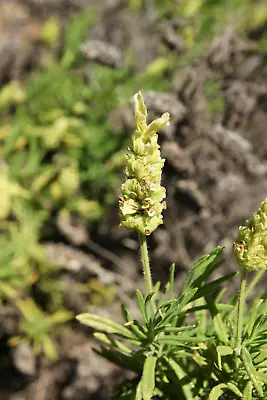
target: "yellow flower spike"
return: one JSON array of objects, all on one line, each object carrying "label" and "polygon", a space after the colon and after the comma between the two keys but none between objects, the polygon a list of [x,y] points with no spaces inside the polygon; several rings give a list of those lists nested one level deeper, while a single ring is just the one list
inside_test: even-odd
[{"label": "yellow flower spike", "polygon": [[150,235],[159,225],[163,223],[162,210],[166,208],[165,204],[161,204],[166,195],[166,190],[161,185],[161,178],[163,165],[165,160],[161,158],[160,150],[157,133],[161,128],[169,124],[169,113],[165,113],[160,117],[147,126],[147,110],[140,92],[134,95],[135,109],[135,116],[137,129],[132,136],[132,144],[129,148],[126,157],[126,164],[125,168],[126,182],[121,186],[120,209],[121,223],[120,225],[128,229],[139,231],[141,234]]},{"label": "yellow flower spike", "polygon": [[265,270],[267,266],[267,197],[262,203],[260,208],[254,215],[252,220],[247,221],[246,226],[239,227],[238,232],[237,238],[233,245],[233,250],[237,260],[241,267],[248,271],[257,270]]}]

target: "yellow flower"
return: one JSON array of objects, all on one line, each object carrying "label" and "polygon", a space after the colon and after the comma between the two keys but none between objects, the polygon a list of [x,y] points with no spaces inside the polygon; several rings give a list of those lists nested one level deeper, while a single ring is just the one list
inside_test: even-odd
[{"label": "yellow flower", "polygon": [[161,224],[163,223],[162,210],[166,208],[166,203],[162,201],[166,196],[166,192],[165,188],[161,186],[161,178],[163,165],[165,160],[161,158],[160,149],[157,132],[163,127],[169,124],[169,113],[165,113],[159,118],[147,125],[147,110],[140,92],[134,96],[135,108],[136,129],[132,136],[132,143],[128,150],[125,169],[126,182],[122,185],[121,189],[120,206],[121,226],[133,230],[137,230],[144,234],[149,235]]}]

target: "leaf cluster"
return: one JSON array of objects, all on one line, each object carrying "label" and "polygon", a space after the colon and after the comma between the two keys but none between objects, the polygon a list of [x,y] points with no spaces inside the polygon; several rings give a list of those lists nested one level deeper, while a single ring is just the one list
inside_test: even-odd
[{"label": "leaf cluster", "polygon": [[221,264],[222,247],[218,247],[194,264],[188,273],[182,290],[178,298],[174,297],[174,265],[170,270],[170,278],[162,293],[159,289],[159,283],[155,285],[153,292],[144,295],[137,289],[136,298],[140,313],[140,319],[134,319],[123,305],[122,312],[125,323],[121,325],[105,318],[88,313],[77,316],[79,321],[97,331],[94,335],[103,345],[95,352],[124,369],[135,372],[136,378],[131,381],[124,382],[118,389],[113,398],[147,400],[154,398],[195,400],[200,399],[216,400],[225,398],[229,400],[242,399],[250,400],[263,398],[267,391],[266,368],[267,364],[266,339],[267,332],[266,301],[258,297],[254,299],[251,312],[246,314],[242,338],[241,353],[237,354],[235,344],[237,309],[237,296],[233,296],[227,303],[221,301],[224,290],[219,290],[221,283],[226,282],[233,278],[238,273],[231,273],[215,280],[211,276]]},{"label": "leaf cluster", "polygon": [[33,347],[34,352],[38,355],[43,352],[46,357],[52,360],[56,360],[58,358],[58,354],[55,342],[52,335],[54,327],[60,324],[63,324],[72,319],[72,312],[65,310],[60,310],[50,315],[46,315],[31,298],[17,300],[16,304],[23,317],[20,324],[21,335],[12,337],[9,341],[10,346],[14,346],[23,342],[30,343]]}]

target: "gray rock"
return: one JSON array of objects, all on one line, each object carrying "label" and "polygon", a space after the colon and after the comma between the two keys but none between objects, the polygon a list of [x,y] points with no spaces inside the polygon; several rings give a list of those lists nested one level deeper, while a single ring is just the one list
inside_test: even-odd
[{"label": "gray rock", "polygon": [[35,375],[36,371],[36,358],[34,354],[31,346],[27,343],[21,343],[14,349],[13,354],[13,358],[15,367],[23,374],[33,376],[31,375]]},{"label": "gray rock", "polygon": [[81,51],[85,58],[91,61],[96,61],[102,64],[107,65],[114,68],[124,68],[124,62],[122,53],[118,47],[114,45],[104,41],[98,40],[89,40],[81,46]]}]

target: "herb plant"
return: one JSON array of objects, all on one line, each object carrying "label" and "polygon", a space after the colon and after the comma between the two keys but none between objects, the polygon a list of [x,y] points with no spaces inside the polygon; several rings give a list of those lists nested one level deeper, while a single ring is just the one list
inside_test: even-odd
[{"label": "herb plant", "polygon": [[72,319],[72,312],[65,310],[60,310],[50,315],[46,315],[31,298],[17,301],[17,306],[24,318],[21,320],[20,327],[21,335],[12,337],[9,342],[13,346],[23,342],[31,343],[36,354],[39,355],[42,351],[46,357],[52,360],[56,360],[58,356],[56,345],[53,339],[53,328],[58,325],[62,324]]},{"label": "herb plant", "polygon": [[[160,282],[153,284],[146,239],[163,221],[162,212],[166,207],[165,190],[161,185],[161,173],[164,161],[161,157],[156,133],[169,122],[169,115],[167,112],[147,126],[147,111],[140,93],[135,95],[135,115],[137,128],[132,137],[132,143],[128,150],[125,170],[126,180],[121,189],[120,206],[121,226],[137,231],[139,236],[141,257],[146,288],[145,293],[136,290],[136,299],[140,313],[139,319],[133,318],[126,307],[122,305],[123,324],[119,324],[109,319],[89,313],[77,315],[79,321],[95,330],[95,336],[102,344],[97,353],[126,370],[136,373],[136,378],[125,382],[117,389],[114,399],[149,400],[153,398],[191,400],[243,399],[247,400],[265,399],[267,392],[267,302],[260,296],[254,297],[251,313],[247,310],[246,299],[256,285],[267,265],[267,198],[252,219],[244,227],[240,227],[233,249],[241,271],[240,293],[224,302],[221,284],[234,278],[239,272],[233,272],[215,279],[213,275],[222,263],[223,246],[219,246],[196,262],[188,272],[182,289],[178,296],[174,294],[174,278],[175,266],[171,266],[168,282],[163,289]],[[249,271],[259,271],[246,289],[246,282]]]}]

